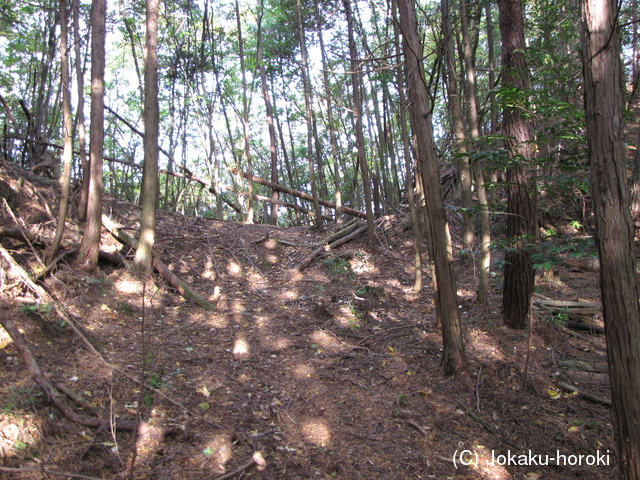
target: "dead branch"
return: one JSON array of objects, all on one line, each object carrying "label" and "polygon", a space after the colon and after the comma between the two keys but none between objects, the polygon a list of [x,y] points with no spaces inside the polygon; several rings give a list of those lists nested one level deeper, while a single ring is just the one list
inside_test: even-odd
[{"label": "dead branch", "polygon": [[[76,423],[89,427],[98,428],[111,420],[107,418],[100,418],[77,413],[73,409],[61,392],[51,384],[42,372],[38,364],[30,350],[26,340],[12,320],[8,318],[0,317],[0,323],[11,337],[30,375],[36,383],[45,394],[48,400],[68,419]],[[116,429],[122,430],[131,431],[137,427],[137,422],[128,421],[117,418],[115,422]]]},{"label": "dead branch", "polygon": [[600,303],[580,301],[562,301],[549,299],[540,295],[535,295],[532,301],[534,307],[540,308],[550,312],[554,312],[563,311],[571,315],[588,315],[601,313],[602,307]]},{"label": "dead branch", "polygon": [[582,391],[578,387],[573,385],[566,382],[558,382],[558,386],[568,391],[573,393],[577,393],[581,397],[592,402],[610,407],[612,406],[611,400],[604,398]]},{"label": "dead branch", "polygon": [[30,241],[28,236],[26,233],[23,223],[17,219],[15,215],[10,207],[7,202],[5,198],[3,198],[3,203],[8,212],[22,233],[24,237],[25,241],[26,241],[35,257],[42,266],[44,266],[44,263],[37,253],[35,249]]},{"label": "dead branch", "polygon": [[214,480],[225,480],[233,477],[255,466],[257,470],[262,471],[266,468],[266,462],[261,452],[257,450],[253,455],[252,459],[245,464],[233,471],[223,475],[215,478]]},{"label": "dead branch", "polygon": [[0,243],[0,253],[20,277],[23,282],[42,300],[46,303],[53,306],[59,318],[72,328],[72,329],[81,340],[83,344],[102,364],[110,369],[119,373],[133,382],[153,392],[179,408],[190,413],[194,417],[217,428],[219,426],[203,417],[193,412],[187,407],[173,399],[158,389],[154,388],[130,374],[124,370],[108,362],[95,348],[77,326],[73,320],[63,309],[54,298],[50,295],[41,287],[33,282],[27,273],[13,258],[5,248]]},{"label": "dead branch", "polygon": [[22,472],[37,472],[43,475],[52,475],[64,477],[75,478],[85,480],[102,480],[96,477],[92,477],[78,474],[74,474],[65,472],[60,472],[44,468],[34,468],[24,467],[18,468],[6,467],[0,466],[0,471],[13,472],[19,473]]},{"label": "dead branch", "polygon": [[[363,233],[366,232],[367,226],[365,225],[345,236],[329,244],[323,245],[317,248],[290,271],[285,277],[284,281],[288,281],[303,270],[305,268],[317,257],[323,252],[327,252],[340,246],[356,238]],[[384,221],[384,217],[376,220],[375,223],[377,225],[383,221]]]},{"label": "dead branch", "polygon": [[[289,188],[273,182],[268,181],[256,176],[252,176],[250,180],[278,191],[309,201],[315,201],[312,195]],[[366,215],[364,212],[358,211],[349,207],[344,206],[340,207],[341,212],[353,216],[366,219]],[[321,199],[317,201],[324,206],[336,210],[336,203]],[[240,173],[244,178],[249,179],[249,175],[245,172],[241,172],[236,168],[227,168],[231,173],[236,174]]]},{"label": "dead branch", "polygon": [[[187,284],[178,277],[162,262],[155,255],[153,258],[153,265],[160,275],[164,278],[185,297],[191,299],[197,304],[206,309],[211,311],[215,310],[215,306],[195,291]],[[137,245],[137,241],[123,230],[113,221],[103,214],[102,219],[103,226],[115,237],[135,250]]]}]

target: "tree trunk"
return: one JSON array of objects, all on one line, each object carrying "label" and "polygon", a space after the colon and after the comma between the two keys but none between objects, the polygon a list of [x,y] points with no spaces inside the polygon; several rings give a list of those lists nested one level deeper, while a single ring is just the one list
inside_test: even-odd
[{"label": "tree trunk", "polygon": [[457,77],[455,40],[452,28],[449,0],[441,0],[442,20],[446,65],[444,69],[451,121],[455,137],[455,141],[460,184],[460,197],[462,208],[462,215],[463,259],[467,262],[471,260],[475,237],[473,219],[471,215],[472,201],[472,179],[464,124],[462,112],[461,99]]},{"label": "tree trunk", "polygon": [[[465,82],[468,121],[471,139],[469,151],[472,155],[479,147],[480,129],[480,119],[478,111],[478,105],[474,59],[471,36],[469,29],[469,21],[466,0],[462,0],[460,4],[460,13],[464,63],[466,74],[466,84]],[[487,195],[485,185],[481,160],[475,159],[473,166],[478,199],[478,203],[480,207],[481,235],[479,275],[477,294],[477,301],[482,304],[486,303],[489,290],[490,256],[491,229]]]},{"label": "tree trunk", "polygon": [[78,220],[84,222],[86,218],[89,189],[90,167],[86,152],[86,136],[84,107],[85,103],[84,98],[84,77],[82,65],[79,15],[80,17],[79,0],[73,0],[73,22],[76,77],[78,94],[77,107],[78,141],[82,171],[82,182],[80,192],[80,197],[78,203]]},{"label": "tree trunk", "polygon": [[[416,294],[422,292],[422,225],[420,219],[419,204],[416,200],[417,185],[413,178],[412,158],[408,128],[407,127],[407,103],[404,86],[406,84],[401,64],[399,62],[395,69],[396,81],[398,86],[399,100],[399,117],[405,162],[405,182],[414,242],[414,283],[413,290]],[[398,55],[401,55],[400,31],[398,23],[394,21],[394,41],[396,49]],[[397,19],[397,0],[393,0],[392,9],[392,16]]]},{"label": "tree trunk", "polygon": [[53,241],[47,255],[47,259],[50,261],[54,259],[62,243],[64,233],[69,202],[69,196],[71,169],[73,158],[73,131],[71,105],[70,78],[70,73],[68,49],[68,18],[67,13],[68,9],[66,0],[60,0],[60,22],[61,30],[60,45],[61,67],[61,84],[63,96],[63,124],[64,146],[62,155],[63,169],[63,173],[60,180],[61,186],[61,195],[58,219],[56,231]]},{"label": "tree trunk", "polygon": [[375,229],[373,212],[371,203],[372,198],[368,167],[366,159],[362,113],[362,103],[360,91],[361,79],[361,75],[357,61],[357,52],[355,43],[353,21],[350,0],[343,0],[345,8],[348,27],[349,46],[351,61],[351,75],[353,94],[353,111],[355,118],[355,127],[358,162],[361,172],[363,184],[365,208],[367,220],[367,241],[372,245],[375,239]]},{"label": "tree trunk", "polygon": [[[265,103],[270,142],[270,154],[271,176],[271,181],[278,184],[278,167],[277,140],[273,116],[273,109],[269,92],[265,67],[260,54],[260,66],[259,64],[262,85],[263,95]],[[279,199],[279,192],[273,188],[271,196],[273,202],[271,208],[269,220],[269,224],[273,225],[277,225],[278,217],[278,204],[276,203]]]},{"label": "tree trunk", "polygon": [[91,116],[90,139],[90,167],[89,190],[87,213],[87,221],[79,253],[79,263],[83,269],[92,270],[96,268],[100,249],[103,184],[102,172],[103,162],[104,132],[104,100],[105,84],[104,80],[105,66],[106,12],[106,0],[93,0],[92,4],[91,17],[92,38],[91,43],[92,58],[91,75]]},{"label": "tree trunk", "polygon": [[590,168],[600,266],[600,281],[606,336],[614,422],[614,430],[618,448],[621,469],[624,480],[640,480],[640,403],[637,396],[640,391],[640,318],[639,291],[633,229],[630,215],[624,144],[623,105],[623,85],[617,3],[612,0],[583,0],[583,69],[585,81],[585,105]]},{"label": "tree trunk", "polygon": [[319,11],[318,0],[314,1],[316,19],[318,30],[317,30],[320,48],[323,74],[323,81],[327,106],[327,120],[331,146],[332,155],[333,159],[336,212],[335,213],[336,223],[342,223],[342,196],[338,152],[335,127],[333,113],[332,98],[329,80],[326,52],[322,32],[322,19]]},{"label": "tree trunk", "polygon": [[503,86],[507,89],[513,91],[518,98],[513,99],[514,104],[503,110],[503,130],[505,138],[505,144],[511,156],[511,161],[506,173],[508,202],[507,209],[507,235],[512,244],[505,253],[503,307],[503,317],[507,326],[518,329],[527,329],[535,280],[529,245],[536,242],[537,220],[536,186],[531,163],[534,157],[533,136],[531,123],[523,114],[527,101],[525,97],[529,84],[528,68],[525,60],[524,19],[520,0],[499,0],[498,4],[500,12],[499,21],[502,40]]},{"label": "tree trunk", "polygon": [[297,0],[297,9],[298,29],[301,52],[301,73],[303,85],[305,101],[305,116],[307,127],[307,153],[309,169],[309,178],[314,205],[316,226],[317,230],[322,228],[322,218],[320,206],[318,199],[318,193],[313,156],[313,147],[312,104],[311,83],[308,77],[308,58],[306,46],[306,41],[301,9],[301,1]]},{"label": "tree trunk", "polygon": [[[250,178],[253,173],[253,164],[250,145],[249,118],[248,93],[244,53],[244,42],[242,34],[242,26],[239,8],[238,0],[236,0],[235,5],[236,17],[238,32],[239,53],[241,69],[243,96],[243,126],[244,138],[245,154],[247,161],[247,171]],[[248,192],[248,200],[247,215],[244,223],[254,224],[253,189],[253,184],[249,179]]]},{"label": "tree trunk", "polygon": [[156,212],[158,205],[159,185],[158,170],[159,144],[158,146],[159,128],[158,80],[157,44],[158,32],[158,0],[146,0],[146,35],[144,60],[145,65],[144,118],[145,131],[144,142],[144,160],[143,177],[141,193],[142,199],[142,210],[140,220],[140,234],[134,262],[137,273],[142,277],[148,275],[152,270],[153,250],[155,235]]},{"label": "tree trunk", "polygon": [[414,0],[399,0],[400,22],[404,38],[405,68],[407,72],[407,82],[410,104],[411,122],[416,140],[416,148],[421,168],[426,200],[429,254],[434,263],[436,296],[435,300],[437,313],[442,325],[444,350],[443,367],[446,375],[454,375],[464,367],[465,359],[460,317],[457,298],[457,289],[454,271],[451,241],[443,203],[438,162],[434,144],[431,115],[431,99],[422,64],[422,56],[423,48],[418,30]]}]

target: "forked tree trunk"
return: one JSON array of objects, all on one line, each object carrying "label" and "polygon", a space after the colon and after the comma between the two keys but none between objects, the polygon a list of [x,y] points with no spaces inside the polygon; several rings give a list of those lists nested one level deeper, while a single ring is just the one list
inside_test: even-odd
[{"label": "forked tree trunk", "polygon": [[60,0],[60,20],[61,32],[60,45],[61,67],[61,84],[63,96],[63,124],[64,146],[62,155],[63,167],[63,173],[60,181],[61,185],[61,196],[57,226],[55,236],[47,255],[49,261],[54,259],[61,245],[65,227],[69,201],[69,196],[71,169],[73,156],[73,143],[70,82],[70,73],[68,49],[68,18],[67,13],[68,9],[66,0]]},{"label": "forked tree trunk", "polygon": [[534,157],[533,138],[531,123],[523,114],[526,104],[526,92],[529,86],[529,74],[525,58],[524,19],[520,0],[499,0],[498,4],[500,12],[499,21],[502,40],[503,86],[514,92],[517,98],[513,99],[511,106],[505,108],[503,112],[503,130],[505,138],[505,144],[511,156],[510,164],[506,171],[508,200],[507,211],[507,235],[512,243],[505,254],[503,304],[503,317],[507,326],[517,329],[527,329],[535,278],[529,246],[536,241],[537,219],[536,185],[532,173],[533,167],[531,163]]},{"label": "forked tree trunk", "polygon": [[104,130],[104,99],[105,85],[104,81],[105,65],[106,11],[106,0],[93,0],[91,14],[92,39],[91,44],[92,59],[91,76],[91,116],[90,139],[90,166],[89,193],[87,211],[87,221],[79,253],[79,262],[82,268],[89,270],[96,269],[100,247],[103,186],[102,170],[103,164]]},{"label": "forked tree trunk", "polygon": [[611,0],[583,0],[583,68],[585,80],[585,105],[592,192],[596,224],[596,236],[599,254],[603,313],[605,325],[616,440],[619,451],[620,466],[625,480],[640,480],[640,403],[637,396],[640,391],[640,320],[639,291],[633,229],[630,215],[624,144],[623,105],[623,88],[619,30],[616,1]]},{"label": "forked tree trunk", "polygon": [[[479,148],[480,130],[480,117],[478,109],[475,68],[475,56],[473,52],[472,41],[469,26],[468,10],[466,0],[461,0],[460,5],[460,12],[464,63],[466,74],[466,81],[465,85],[466,93],[467,112],[471,141],[469,150],[472,154]],[[473,169],[476,185],[481,222],[479,279],[477,293],[477,301],[482,304],[486,303],[489,291],[490,255],[490,245],[491,241],[490,234],[491,229],[488,202],[481,160],[476,159],[473,165]]]},{"label": "forked tree trunk", "polygon": [[404,39],[405,66],[407,73],[407,82],[410,104],[411,122],[416,140],[417,155],[420,163],[426,201],[429,254],[434,264],[437,315],[441,321],[444,347],[443,367],[446,375],[453,375],[461,370],[465,363],[465,358],[457,296],[457,289],[454,271],[451,241],[443,203],[438,161],[436,154],[433,136],[431,114],[431,100],[422,63],[422,54],[423,48],[418,31],[414,0],[399,0],[400,22]]}]

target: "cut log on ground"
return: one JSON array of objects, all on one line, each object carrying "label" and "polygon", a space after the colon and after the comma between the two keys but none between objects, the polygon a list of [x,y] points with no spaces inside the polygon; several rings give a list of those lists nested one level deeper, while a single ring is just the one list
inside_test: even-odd
[{"label": "cut log on ground", "polygon": [[[206,309],[211,311],[215,310],[215,306],[201,295],[193,290],[192,288],[178,277],[162,262],[155,256],[153,258],[153,266],[160,274],[164,278],[185,297],[191,299],[197,304]],[[102,224],[108,231],[118,239],[132,248],[135,249],[137,245],[137,241],[123,230],[113,221],[103,214],[102,219]]]},{"label": "cut log on ground", "polygon": [[[309,255],[298,264],[285,276],[284,281],[289,281],[296,275],[309,265],[314,259],[324,252],[330,251],[356,238],[360,235],[367,231],[367,226],[365,225],[336,240],[331,243],[322,245],[317,248]],[[376,220],[375,223],[377,225],[383,222],[387,217],[383,217]],[[343,232],[349,232],[349,228],[343,230]]]},{"label": "cut log on ground", "polygon": [[[246,172],[240,172],[240,175],[247,179],[283,193],[312,202],[314,201],[313,196],[306,193],[295,190],[263,179],[259,177],[253,176],[250,178]],[[342,213],[361,218],[366,219],[366,213],[345,206],[341,206],[340,209]],[[336,203],[321,199],[317,201],[324,206],[336,210]],[[230,168],[227,169],[232,173],[237,175],[240,171],[236,168]]]}]

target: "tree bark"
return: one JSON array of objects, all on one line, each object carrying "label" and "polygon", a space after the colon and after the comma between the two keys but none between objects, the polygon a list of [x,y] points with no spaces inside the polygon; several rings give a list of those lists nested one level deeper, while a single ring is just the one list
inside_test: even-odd
[{"label": "tree bark", "polygon": [[79,0],[72,0],[74,41],[76,79],[78,96],[77,103],[77,114],[78,142],[80,153],[82,173],[82,182],[80,192],[80,197],[78,203],[78,218],[83,223],[86,219],[89,188],[90,168],[86,153],[86,143],[84,85],[84,76],[82,67],[80,30],[79,15],[80,17]]},{"label": "tree bark", "polygon": [[620,467],[625,480],[640,480],[640,403],[637,396],[640,390],[640,312],[636,254],[630,210],[624,144],[623,108],[623,84],[617,4],[614,0],[582,0],[583,16],[583,70],[585,82],[585,105],[589,156],[597,242],[600,264],[600,283],[606,335],[615,435],[619,452]]},{"label": "tree bark", "polygon": [[93,0],[91,14],[92,40],[91,96],[90,163],[89,194],[87,212],[87,222],[80,249],[79,262],[82,268],[91,270],[96,269],[100,247],[103,186],[102,170],[103,164],[104,130],[104,96],[105,84],[104,80],[105,66],[106,12],[106,0]]},{"label": "tree bark", "polygon": [[526,107],[526,93],[529,86],[529,74],[525,58],[524,21],[521,0],[499,0],[499,21],[502,40],[503,86],[514,92],[517,97],[511,106],[505,107],[503,114],[503,130],[505,138],[505,144],[511,156],[511,161],[506,173],[508,202],[507,209],[507,237],[511,240],[512,244],[505,254],[503,302],[503,317],[507,326],[517,329],[527,329],[535,278],[529,245],[536,242],[537,224],[536,186],[531,163],[534,157],[533,136],[531,122],[522,114]]},{"label": "tree bark", "polygon": [[345,9],[348,29],[349,44],[349,48],[351,60],[351,75],[353,94],[353,111],[355,118],[355,127],[357,154],[363,183],[364,199],[367,223],[367,239],[369,243],[373,243],[375,239],[375,231],[373,211],[371,204],[372,200],[371,187],[369,177],[369,172],[366,157],[363,127],[361,92],[360,94],[361,76],[357,60],[357,52],[355,43],[353,22],[350,0],[343,0]]},{"label": "tree bark", "polygon": [[68,8],[66,0],[60,0],[60,23],[61,29],[60,46],[61,68],[61,85],[63,96],[63,126],[64,146],[62,155],[63,169],[63,173],[60,180],[61,188],[61,195],[57,226],[54,238],[50,248],[47,253],[47,260],[50,261],[54,259],[62,243],[64,233],[69,202],[69,196],[71,169],[73,158],[73,131],[71,105],[70,76],[68,38]]},{"label": "tree bark", "polygon": [[[259,68],[261,76],[263,95],[265,102],[266,113],[270,140],[270,155],[271,177],[271,182],[278,183],[278,166],[277,143],[277,139],[274,122],[273,111],[268,86],[265,66],[261,59]],[[273,225],[277,225],[278,221],[278,207],[279,193],[276,189],[272,189],[271,199],[273,200],[269,219],[269,224]]]},{"label": "tree bark", "polygon": [[158,147],[159,127],[158,78],[157,46],[158,34],[158,0],[146,0],[146,36],[144,57],[145,67],[144,79],[145,83],[144,96],[144,123],[145,127],[144,144],[144,164],[141,194],[142,198],[142,210],[140,220],[140,236],[134,262],[137,274],[144,278],[150,273],[152,268],[153,249],[155,238],[156,211],[158,206],[159,187],[158,164],[159,151]]},{"label": "tree bark", "polygon": [[426,203],[429,254],[434,263],[436,295],[435,299],[437,314],[441,321],[444,347],[443,356],[443,367],[446,375],[453,375],[464,369],[465,357],[457,295],[457,287],[453,264],[452,246],[443,203],[438,161],[436,154],[431,119],[431,99],[422,63],[423,48],[418,30],[414,0],[399,0],[400,22],[404,39],[405,68],[407,72],[407,82],[410,104],[410,112],[425,193]]},{"label": "tree bark", "polygon": [[[236,17],[238,32],[239,55],[240,59],[243,94],[243,127],[245,154],[247,161],[247,171],[251,177],[253,173],[253,163],[250,144],[249,117],[248,94],[248,90],[246,78],[246,73],[244,51],[244,40],[242,34],[242,25],[239,8],[238,0],[236,0],[235,5]],[[248,193],[249,191],[248,200],[247,215],[244,223],[254,224],[253,187],[251,180],[249,178]]]},{"label": "tree bark", "polygon": [[333,159],[336,213],[335,213],[336,223],[342,223],[342,201],[341,182],[339,164],[339,158],[333,112],[332,97],[330,86],[326,52],[322,31],[322,19],[319,9],[318,0],[315,0],[314,3],[318,37],[320,48],[322,65],[323,81],[327,106],[327,121],[330,138],[331,148]]},{"label": "tree bark", "polygon": [[445,66],[443,70],[446,80],[446,85],[449,107],[450,119],[455,137],[455,152],[458,157],[457,161],[460,183],[460,198],[462,209],[462,219],[463,259],[467,262],[471,260],[475,237],[473,219],[471,214],[472,202],[472,180],[465,128],[462,111],[462,104],[457,72],[456,41],[452,27],[449,0],[441,0],[442,26],[444,40]]},{"label": "tree bark", "polygon": [[[466,0],[460,0],[460,14],[464,63],[466,74],[466,81],[465,85],[468,121],[471,140],[468,152],[472,154],[479,148],[480,130],[480,116],[478,110],[478,104],[475,69],[471,35],[469,29],[469,20]],[[482,304],[486,303],[489,291],[490,255],[491,229],[487,195],[482,167],[483,163],[480,159],[474,159],[473,168],[480,211],[481,231],[479,275],[477,294],[476,300]]]}]

